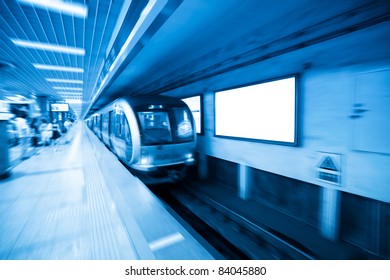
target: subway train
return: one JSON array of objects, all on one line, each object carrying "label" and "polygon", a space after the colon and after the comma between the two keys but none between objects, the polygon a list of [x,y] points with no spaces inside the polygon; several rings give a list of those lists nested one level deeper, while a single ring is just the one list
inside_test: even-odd
[{"label": "subway train", "polygon": [[155,184],[182,181],[185,177],[188,167],[195,164],[194,154],[196,146],[196,134],[195,123],[191,112],[187,105],[179,99],[162,96],[148,96],[144,97],[124,97],[116,100],[98,111],[86,120],[87,125],[108,148],[127,166],[131,169],[132,173],[148,184]]}]

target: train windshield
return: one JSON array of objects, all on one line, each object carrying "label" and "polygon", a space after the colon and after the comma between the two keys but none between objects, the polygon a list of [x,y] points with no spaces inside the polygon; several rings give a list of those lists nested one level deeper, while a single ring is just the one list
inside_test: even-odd
[{"label": "train windshield", "polygon": [[172,138],[171,127],[169,120],[168,113],[161,111],[150,111],[148,112],[138,112],[139,122],[140,120],[141,129],[142,141],[144,145],[155,145],[168,143],[172,142]]},{"label": "train windshield", "polygon": [[177,108],[172,108],[174,115],[176,126],[177,126],[175,130],[175,137],[179,142],[183,142],[192,141],[193,139],[193,128],[190,114],[191,114],[187,108],[181,107],[175,107]]},{"label": "train windshield", "polygon": [[191,119],[191,113],[186,107],[174,107],[167,111],[139,111],[138,116],[141,129],[142,141],[142,145],[155,145],[175,143],[188,142],[193,141],[194,128]]}]

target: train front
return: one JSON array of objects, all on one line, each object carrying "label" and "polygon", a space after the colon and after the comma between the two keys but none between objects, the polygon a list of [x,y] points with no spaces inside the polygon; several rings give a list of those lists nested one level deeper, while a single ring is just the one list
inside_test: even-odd
[{"label": "train front", "polygon": [[195,163],[194,155],[196,144],[196,133],[195,126],[192,114],[186,104],[179,100],[168,102],[162,102],[159,99],[160,103],[139,105],[135,109],[135,114],[139,127],[141,148],[139,160],[132,167],[137,170],[143,171],[143,179],[150,183],[154,183],[173,182],[182,180],[186,174],[187,168]]}]

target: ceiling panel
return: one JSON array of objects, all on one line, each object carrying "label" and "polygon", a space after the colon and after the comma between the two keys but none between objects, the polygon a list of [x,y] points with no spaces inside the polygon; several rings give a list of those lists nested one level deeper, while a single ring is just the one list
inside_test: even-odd
[{"label": "ceiling panel", "polygon": [[[59,12],[43,6],[39,6],[23,1],[0,1],[0,60],[15,65],[13,69],[6,72],[0,84],[0,90],[27,95],[31,94],[49,96],[53,101],[70,100],[78,103],[70,104],[77,114],[81,114],[81,101],[88,102],[97,79],[101,62],[105,60],[106,50],[119,14],[125,0],[107,1],[89,1],[61,1],[65,3],[82,5],[88,9],[88,14],[86,18],[75,16],[65,12]],[[50,50],[43,50],[17,45],[14,39],[30,42],[80,48],[85,50],[85,55],[72,54]],[[55,70],[37,69],[36,64],[54,66],[71,67],[84,69],[82,73]],[[68,91],[58,90],[59,87],[83,87],[82,91],[77,94]]]},{"label": "ceiling panel", "polygon": [[[121,95],[142,95],[159,94],[213,76],[315,44],[388,20],[390,10],[389,1],[355,0],[347,1],[331,0],[324,2],[305,0],[286,0],[277,5],[271,0],[110,0],[0,0],[0,62],[15,67],[1,67],[0,91],[26,95],[33,94],[47,96],[54,101],[69,100],[72,108],[78,115],[83,116]],[[82,49],[86,54],[73,54],[50,50],[42,50],[20,46],[14,39]],[[75,4],[87,8],[87,17],[31,4],[30,1],[51,4],[61,2],[68,5]],[[37,64],[44,65],[80,68],[82,72],[37,69]],[[79,88],[83,90],[62,90],[61,87]]]}]

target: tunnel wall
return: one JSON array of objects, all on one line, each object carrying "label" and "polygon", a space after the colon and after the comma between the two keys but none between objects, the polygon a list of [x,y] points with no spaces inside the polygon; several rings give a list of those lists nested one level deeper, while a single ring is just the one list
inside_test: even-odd
[{"label": "tunnel wall", "polygon": [[[290,181],[295,180],[304,186],[301,190],[306,196],[299,193],[303,209],[312,209],[315,214],[311,217],[304,217],[306,221],[314,225],[321,223],[321,211],[327,206],[317,189],[338,190],[341,194],[340,201],[333,206],[337,211],[339,230],[339,237],[362,246],[368,250],[390,256],[388,245],[390,210],[390,173],[388,169],[390,165],[389,117],[390,107],[389,89],[390,65],[390,53],[388,49],[390,38],[386,35],[390,30],[390,23],[386,22],[315,45],[207,79],[164,93],[171,96],[184,97],[202,94],[204,102],[204,135],[199,135],[197,149],[198,153],[252,168],[259,174],[275,174],[266,176],[280,182],[273,191],[273,195],[268,195],[262,184],[252,184],[251,197],[269,204],[278,205],[278,200],[283,200],[283,190],[293,195]],[[293,74],[298,74],[298,145],[294,147],[258,142],[215,137],[214,102],[214,92],[223,89],[285,76]],[[336,155],[340,165],[340,184],[332,184],[319,180],[318,171],[319,158],[322,153]],[[297,217],[302,217],[295,205],[286,203],[278,206]],[[377,237],[374,245],[368,240],[373,236]],[[359,110],[360,106],[364,107],[361,113]]]},{"label": "tunnel wall", "polygon": [[[376,116],[384,125],[378,126],[377,122],[366,117],[370,113],[355,118],[356,103],[365,102],[364,98],[360,101],[358,83],[367,76],[375,80],[375,76],[384,74],[384,79],[390,74],[390,53],[388,49],[390,39],[387,35],[390,30],[390,23],[386,22],[315,45],[204,80],[163,93],[170,96],[185,97],[200,94],[204,96],[204,134],[198,136],[198,152],[258,169],[325,187],[336,187],[318,180],[316,172],[319,152],[339,155],[341,163],[340,185],[336,186],[339,190],[390,203],[390,172],[386,171],[390,163],[390,142],[385,138],[371,137],[370,130],[364,135],[356,135],[356,128],[378,130],[382,127],[390,127],[387,121],[389,116],[390,106],[388,99],[388,82],[373,89],[373,93],[380,92],[387,97],[371,108],[365,108],[376,112]],[[285,76],[298,73],[298,145],[294,147],[218,137],[214,136],[214,91]],[[370,149],[370,143],[380,145],[380,150]],[[367,144],[357,143],[362,138]],[[366,118],[369,123],[362,123]]]}]

